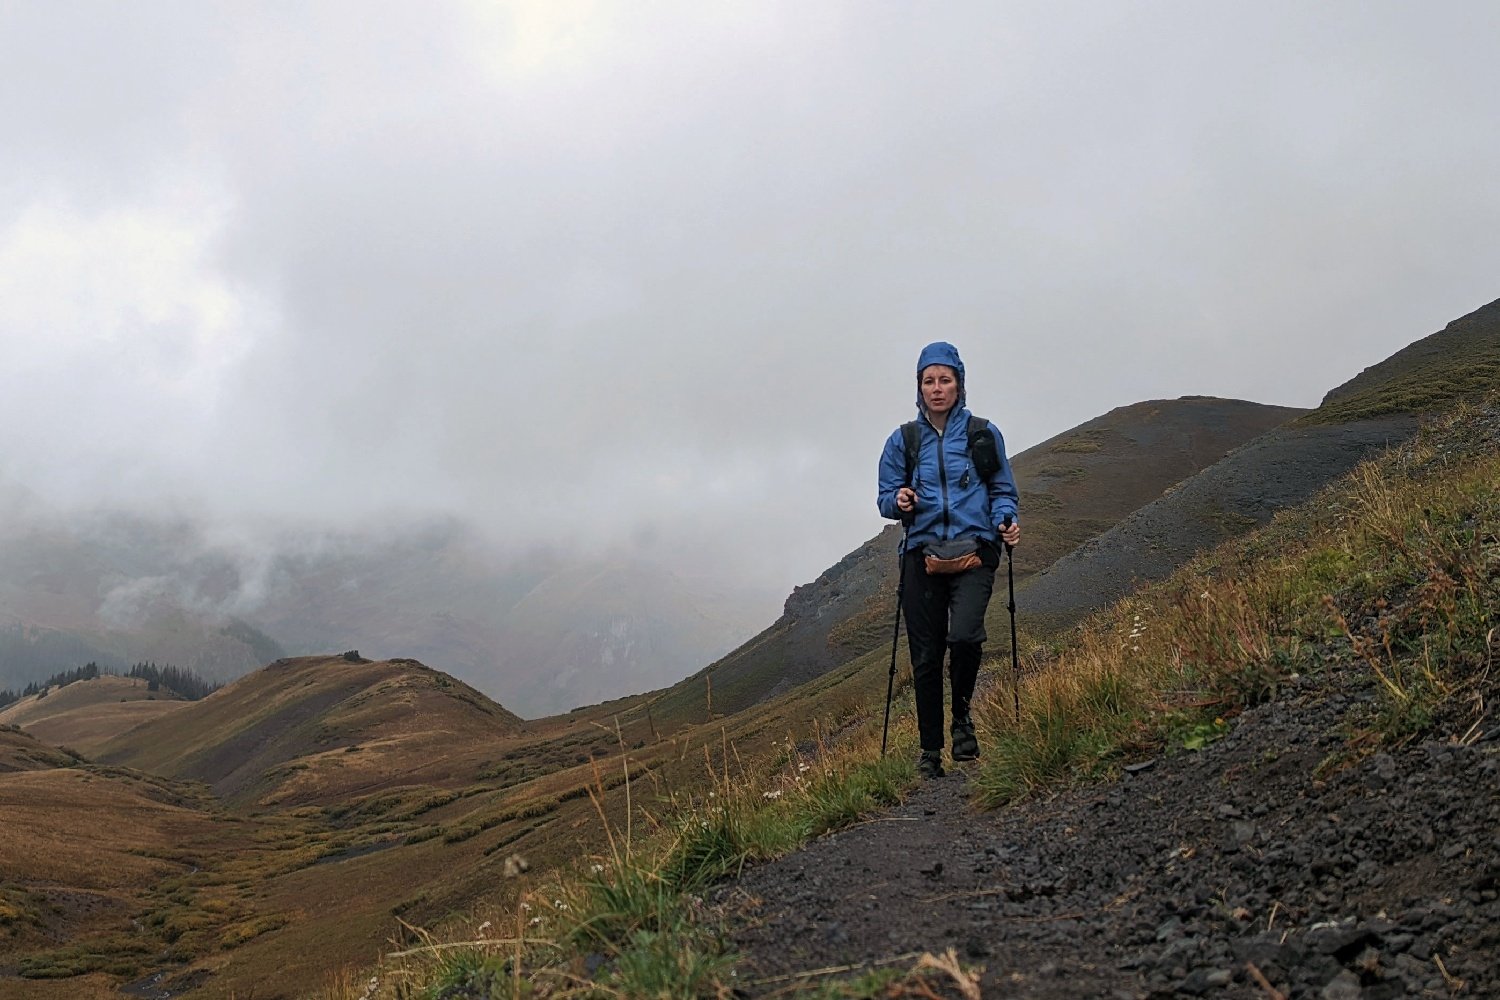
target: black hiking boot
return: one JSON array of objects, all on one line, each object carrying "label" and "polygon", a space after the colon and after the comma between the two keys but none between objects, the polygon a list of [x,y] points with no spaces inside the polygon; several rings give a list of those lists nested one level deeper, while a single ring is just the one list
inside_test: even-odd
[{"label": "black hiking boot", "polygon": [[954,761],[971,761],[977,759],[979,755],[979,749],[971,716],[966,716],[954,719],[950,730],[952,745],[951,754]]},{"label": "black hiking boot", "polygon": [[942,764],[942,755],[940,750],[933,751],[923,750],[917,763],[917,770],[920,776],[925,779],[942,778],[945,774]]}]

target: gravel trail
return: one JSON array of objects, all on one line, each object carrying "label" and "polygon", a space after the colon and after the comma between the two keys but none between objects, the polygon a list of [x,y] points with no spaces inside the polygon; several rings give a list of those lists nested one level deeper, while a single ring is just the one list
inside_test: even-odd
[{"label": "gravel trail", "polygon": [[746,959],[736,972],[745,996],[768,996],[818,981],[810,970],[888,962],[909,968],[920,953],[954,949],[963,962],[983,966],[983,996],[1051,998],[1283,997],[1334,1000],[1398,997],[1500,997],[1500,726],[1475,731],[1471,744],[1428,742],[1336,767],[1346,714],[1374,693],[1357,678],[1334,673],[1293,681],[1275,701],[1239,715],[1226,737],[1202,750],[1157,758],[1112,784],[1080,788],[989,813],[971,808],[962,771],[922,785],[903,805],[722,886],[712,899],[730,918],[732,943]]}]

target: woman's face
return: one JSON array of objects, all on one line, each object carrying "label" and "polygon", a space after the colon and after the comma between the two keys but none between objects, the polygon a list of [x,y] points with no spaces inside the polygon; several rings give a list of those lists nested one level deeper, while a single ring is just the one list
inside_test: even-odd
[{"label": "woman's face", "polygon": [[959,395],[959,383],[955,369],[945,365],[929,365],[922,372],[919,384],[924,406],[929,413],[945,414],[952,410],[957,403]]}]

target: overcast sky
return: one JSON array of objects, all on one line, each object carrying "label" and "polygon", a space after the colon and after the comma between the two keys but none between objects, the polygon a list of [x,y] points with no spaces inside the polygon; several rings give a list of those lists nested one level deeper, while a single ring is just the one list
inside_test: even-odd
[{"label": "overcast sky", "polygon": [[670,551],[785,595],[880,529],[872,479],[882,439],[912,412],[915,355],[927,340],[951,339],[967,359],[971,407],[999,422],[1013,454],[1120,404],[1202,393],[1310,408],[1330,388],[1500,293],[1500,4],[1467,3],[754,2],[142,3],[0,0],[0,472],[60,505],[110,501],[201,505],[228,518],[273,515],[344,525],[387,513],[471,516],[508,541],[557,537]]}]

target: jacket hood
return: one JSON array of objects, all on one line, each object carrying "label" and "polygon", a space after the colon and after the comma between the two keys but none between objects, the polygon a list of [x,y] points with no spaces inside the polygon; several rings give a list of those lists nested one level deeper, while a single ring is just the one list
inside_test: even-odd
[{"label": "jacket hood", "polygon": [[953,368],[957,374],[960,389],[957,409],[966,406],[966,384],[965,369],[957,348],[948,342],[939,341],[928,344],[920,353],[916,368],[918,387],[916,404],[919,416],[926,414],[922,401],[920,387],[921,374],[929,365],[940,364]]}]

